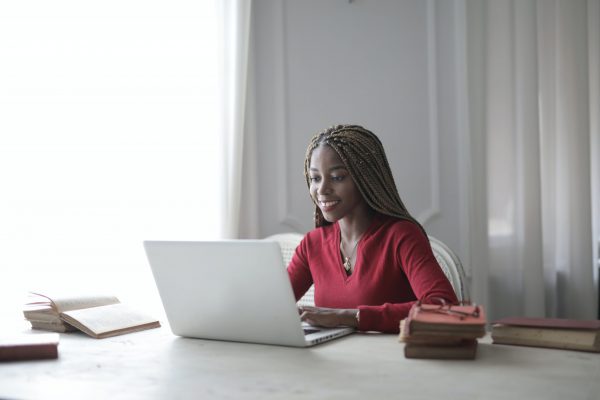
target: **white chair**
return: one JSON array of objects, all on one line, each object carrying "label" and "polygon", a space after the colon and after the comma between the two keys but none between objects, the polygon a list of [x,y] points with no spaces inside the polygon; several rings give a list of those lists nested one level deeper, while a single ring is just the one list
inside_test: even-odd
[{"label": "white chair", "polygon": [[[466,277],[461,263],[456,254],[437,238],[429,236],[430,244],[434,255],[439,264],[452,286],[459,301],[467,301],[470,299],[468,289],[466,283]],[[296,233],[283,233],[270,236],[264,239],[278,242],[281,249],[283,260],[286,268],[289,264],[296,248],[304,236]],[[314,284],[309,289],[301,299],[296,303],[300,306],[314,306]]]},{"label": "white chair", "polygon": [[466,281],[466,276],[462,265],[458,257],[450,248],[437,238],[430,236],[428,236],[433,253],[435,257],[452,286],[459,301],[470,301],[469,293]]},{"label": "white chair", "polygon": [[[285,267],[287,268],[294,254],[296,248],[302,240],[303,236],[302,234],[294,233],[284,233],[280,234],[276,234],[265,238],[265,240],[276,241],[280,246]],[[298,306],[314,306],[314,285],[311,286],[301,299],[297,302]]]}]

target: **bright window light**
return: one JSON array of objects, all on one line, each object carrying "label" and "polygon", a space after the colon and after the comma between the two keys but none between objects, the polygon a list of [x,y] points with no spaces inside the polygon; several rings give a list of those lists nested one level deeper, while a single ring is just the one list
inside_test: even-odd
[{"label": "bright window light", "polygon": [[218,131],[220,112],[218,97],[219,65],[216,7],[212,1],[167,1],[126,0],[97,2],[41,1],[0,1],[0,189],[0,303],[5,315],[20,317],[23,294],[30,290],[88,288],[114,292],[125,302],[137,304],[159,303],[142,244],[143,239],[195,240],[219,237],[220,220],[220,141]]}]

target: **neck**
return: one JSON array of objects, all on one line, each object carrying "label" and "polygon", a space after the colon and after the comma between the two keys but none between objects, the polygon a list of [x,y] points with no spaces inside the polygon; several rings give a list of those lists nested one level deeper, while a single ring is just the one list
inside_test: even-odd
[{"label": "neck", "polygon": [[347,217],[340,220],[338,222],[340,228],[341,238],[344,243],[354,243],[359,240],[368,228],[369,227],[374,216],[374,212],[369,212],[364,215],[358,218],[351,218]]}]

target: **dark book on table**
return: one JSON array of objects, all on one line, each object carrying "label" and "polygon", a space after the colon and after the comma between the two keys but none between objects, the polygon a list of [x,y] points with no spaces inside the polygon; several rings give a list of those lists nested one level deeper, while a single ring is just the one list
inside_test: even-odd
[{"label": "dark book on table", "polygon": [[476,352],[478,343],[476,339],[466,339],[456,344],[449,345],[429,344],[419,344],[410,342],[405,344],[404,351],[405,358],[424,359],[474,359],[476,356]]},{"label": "dark book on table", "polygon": [[492,330],[492,339],[494,344],[502,344],[552,348],[596,352],[600,352],[600,320],[583,320],[548,318],[511,317],[498,320],[493,323]]},{"label": "dark book on table", "polygon": [[53,333],[51,334],[24,334],[0,337],[0,361],[14,361],[44,359],[56,359],[58,356],[58,348],[59,338],[58,334]]}]

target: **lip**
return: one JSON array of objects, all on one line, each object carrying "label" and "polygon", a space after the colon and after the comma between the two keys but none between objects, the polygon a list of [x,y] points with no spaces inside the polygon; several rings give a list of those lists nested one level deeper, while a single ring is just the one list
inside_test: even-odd
[{"label": "lip", "polygon": [[319,200],[317,203],[319,207],[322,211],[327,212],[332,210],[341,202],[338,200],[326,200],[328,201]]}]

